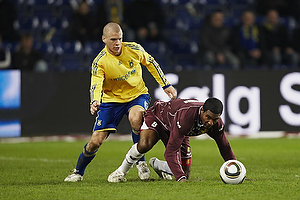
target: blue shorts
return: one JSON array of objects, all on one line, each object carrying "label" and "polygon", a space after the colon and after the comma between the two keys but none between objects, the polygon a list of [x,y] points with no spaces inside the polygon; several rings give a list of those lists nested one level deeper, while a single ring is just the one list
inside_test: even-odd
[{"label": "blue shorts", "polygon": [[99,107],[98,115],[95,122],[94,126],[93,131],[109,131],[109,133],[114,132],[116,132],[116,128],[125,114],[128,115],[130,109],[135,106],[139,106],[143,108],[146,111],[150,102],[150,95],[148,94],[143,94],[141,95],[135,99],[127,103],[101,103]]}]

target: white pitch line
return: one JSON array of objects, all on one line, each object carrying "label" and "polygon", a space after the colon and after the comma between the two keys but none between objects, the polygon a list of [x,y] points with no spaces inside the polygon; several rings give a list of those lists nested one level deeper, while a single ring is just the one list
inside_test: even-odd
[{"label": "white pitch line", "polygon": [[[87,141],[89,140],[91,136],[89,135],[61,135],[57,136],[44,136],[30,137],[26,137],[6,138],[1,138],[0,136],[0,143],[21,143],[40,142],[50,142],[50,141],[54,142],[58,141],[73,142],[82,140]],[[111,134],[107,140],[112,140],[127,141],[131,140],[131,134],[120,134],[114,133],[116,134]]]},{"label": "white pitch line", "polygon": [[51,162],[56,163],[54,162],[63,163],[68,163],[72,161],[69,160],[64,160],[60,159],[56,160],[52,159],[51,161],[51,159],[35,158],[24,158],[12,157],[8,157],[0,156],[0,160],[18,161],[28,161],[43,162]]}]

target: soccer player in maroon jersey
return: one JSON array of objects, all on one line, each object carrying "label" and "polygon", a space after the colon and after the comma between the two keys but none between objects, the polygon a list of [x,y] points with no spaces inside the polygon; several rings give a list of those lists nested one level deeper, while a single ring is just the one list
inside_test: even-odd
[{"label": "soccer player in maroon jersey", "polygon": [[204,103],[194,99],[176,99],[168,102],[156,101],[152,107],[147,110],[144,120],[139,142],[133,145],[126,155],[124,160],[120,167],[108,176],[108,182],[115,182],[126,181],[125,176],[137,160],[147,152],[161,139],[166,148],[164,155],[166,163],[155,158],[149,160],[150,164],[161,178],[169,179],[171,178],[164,176],[169,174],[174,175],[177,181],[186,181],[190,177],[191,160],[192,156],[189,141],[189,136],[197,136],[205,133],[215,140],[217,144],[222,157],[225,161],[236,158],[225,135],[224,126],[221,116],[223,109],[223,104],[218,98],[209,98]]},{"label": "soccer player in maroon jersey", "polygon": [[190,177],[191,157],[191,150],[189,142],[189,136],[197,136],[205,133],[215,140],[219,149],[221,155],[225,161],[236,158],[226,137],[224,129],[224,125],[220,116],[221,116],[223,109],[223,104],[218,98],[208,98],[204,103],[194,99],[176,99],[168,102],[156,101],[152,107],[148,109],[145,115],[139,142],[133,145],[126,155],[120,167],[108,176],[108,182],[115,182],[126,181],[125,176],[136,161],[152,148],[161,139],[166,148],[164,155],[166,161],[161,161],[155,158],[150,159],[149,163],[161,178],[170,179],[170,175],[173,175],[177,181],[186,181]]}]

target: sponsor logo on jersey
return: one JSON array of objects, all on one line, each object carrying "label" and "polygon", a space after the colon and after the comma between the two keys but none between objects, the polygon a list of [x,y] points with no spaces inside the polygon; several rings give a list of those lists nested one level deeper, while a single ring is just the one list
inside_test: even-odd
[{"label": "sponsor logo on jersey", "polygon": [[118,77],[114,78],[113,78],[110,80],[117,81],[122,81],[126,80],[134,74],[136,73],[136,68],[134,68],[130,71],[129,71],[124,75],[123,76],[119,75]]}]

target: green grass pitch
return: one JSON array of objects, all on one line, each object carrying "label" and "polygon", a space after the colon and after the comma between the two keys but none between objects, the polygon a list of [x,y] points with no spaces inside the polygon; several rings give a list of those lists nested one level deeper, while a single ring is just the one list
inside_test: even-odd
[{"label": "green grass pitch", "polygon": [[[192,151],[193,155],[191,177],[188,182],[182,183],[173,181],[160,180],[155,172],[151,169],[151,180],[143,182],[138,179],[136,167],[132,168],[126,177],[128,182],[122,183],[108,183],[107,178],[121,163],[127,151],[132,145],[131,141],[121,141],[107,140],[100,149],[96,157],[87,168],[82,182],[72,183],[63,182],[64,179],[75,166],[78,156],[86,141],[66,142],[54,142],[10,143],[0,143],[0,199],[89,199],[124,199],[133,200],[138,199],[145,200],[149,199],[170,200],[184,199],[188,200],[205,199],[248,199],[254,200],[271,199],[278,200],[283,199],[300,200],[300,139],[290,139],[286,138],[274,139],[228,139],[237,157],[245,166],[247,170],[247,178],[241,185],[232,185],[224,184],[219,177],[219,168],[224,163],[213,140],[199,140],[191,139]],[[160,141],[153,149],[145,155],[147,160],[154,156],[163,159],[164,147]]]}]

